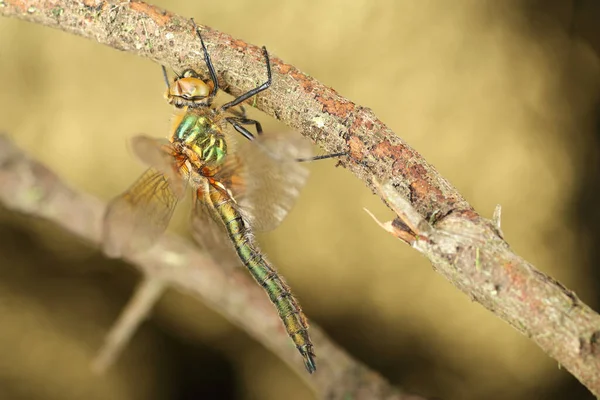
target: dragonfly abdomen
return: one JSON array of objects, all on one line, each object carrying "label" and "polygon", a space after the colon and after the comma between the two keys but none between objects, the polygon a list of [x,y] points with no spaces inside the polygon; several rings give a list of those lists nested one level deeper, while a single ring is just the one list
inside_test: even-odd
[{"label": "dragonfly abdomen", "polygon": [[211,186],[209,190],[211,200],[221,218],[240,258],[258,284],[262,286],[275,306],[288,334],[303,357],[307,370],[311,373],[316,370],[313,346],[308,331],[308,322],[298,302],[291,292],[289,286],[262,254],[255,241],[252,233],[238,209],[234,200],[216,188]]}]

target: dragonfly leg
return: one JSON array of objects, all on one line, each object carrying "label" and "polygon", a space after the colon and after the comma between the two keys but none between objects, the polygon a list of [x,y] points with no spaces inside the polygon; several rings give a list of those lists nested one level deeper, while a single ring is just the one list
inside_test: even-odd
[{"label": "dragonfly leg", "polygon": [[208,52],[202,37],[201,32],[192,17],[191,21],[201,42],[202,47],[204,55],[204,59],[207,66],[209,72],[210,78],[214,85],[213,88],[208,97],[208,104],[212,103],[212,100],[216,95],[219,88],[218,80],[214,66],[213,66],[211,58]]},{"label": "dragonfly leg", "polygon": [[296,161],[299,162],[308,162],[315,161],[332,158],[340,157],[348,155],[348,152],[339,152],[337,153],[328,154],[324,155],[320,155],[311,157],[303,158],[297,158]]},{"label": "dragonfly leg", "polygon": [[267,79],[264,83],[257,87],[243,94],[231,101],[221,106],[221,110],[224,111],[239,104],[244,101],[254,96],[270,87],[272,82],[272,75],[271,70],[270,59],[266,47],[263,46],[262,48],[266,63],[267,69]]},{"label": "dragonfly leg", "polygon": [[170,89],[170,85],[168,76],[166,68],[164,65],[161,65],[164,79],[168,90]]},{"label": "dragonfly leg", "polygon": [[229,123],[234,124],[234,122],[242,125],[255,125],[256,129],[258,135],[261,135],[263,132],[261,124],[256,120],[250,119],[243,117],[229,117],[225,119],[229,122]]},{"label": "dragonfly leg", "polygon": [[[259,122],[255,120],[244,118],[231,117],[227,117],[226,121],[230,123],[234,128],[238,132],[247,139],[251,141],[255,140],[255,137],[249,130],[241,125],[255,125],[258,135],[260,135],[263,133],[262,128]],[[295,161],[300,162],[309,162],[314,161],[345,156],[349,152],[339,152],[335,153],[303,158],[296,158]],[[271,154],[276,158],[276,155]]]},{"label": "dragonfly leg", "polygon": [[226,118],[226,119],[234,128],[234,129],[247,139],[251,141],[255,140],[255,136],[247,129],[238,123],[234,118],[230,117]]},{"label": "dragonfly leg", "polygon": [[231,108],[228,112],[232,114],[237,117],[245,119],[247,118],[246,110],[244,106],[243,105],[238,108],[232,109]]}]

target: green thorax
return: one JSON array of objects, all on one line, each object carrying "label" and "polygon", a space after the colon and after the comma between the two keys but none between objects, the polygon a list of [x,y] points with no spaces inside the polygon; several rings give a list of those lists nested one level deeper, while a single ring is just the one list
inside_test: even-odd
[{"label": "green thorax", "polygon": [[181,143],[192,149],[200,158],[204,163],[217,164],[221,163],[227,153],[227,145],[221,128],[210,116],[191,113],[186,113],[181,119],[175,129],[172,136],[171,141]]}]

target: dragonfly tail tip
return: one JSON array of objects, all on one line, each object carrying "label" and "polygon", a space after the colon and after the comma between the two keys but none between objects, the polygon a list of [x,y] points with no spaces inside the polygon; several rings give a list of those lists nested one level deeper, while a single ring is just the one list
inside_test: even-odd
[{"label": "dragonfly tail tip", "polygon": [[309,351],[303,351],[301,350],[302,355],[304,359],[305,366],[308,372],[311,374],[316,371],[316,366],[315,357],[314,353],[313,353]]}]

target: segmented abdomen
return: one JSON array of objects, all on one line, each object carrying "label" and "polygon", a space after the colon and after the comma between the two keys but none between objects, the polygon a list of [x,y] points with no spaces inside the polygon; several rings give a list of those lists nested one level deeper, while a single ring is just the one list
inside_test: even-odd
[{"label": "segmented abdomen", "polygon": [[313,346],[308,333],[308,322],[298,302],[294,297],[285,281],[278,274],[276,270],[266,259],[262,254],[255,241],[253,235],[232,198],[221,190],[209,184],[209,195],[215,209],[221,218],[241,260],[254,278],[264,289],[275,306],[288,334],[303,357],[307,369],[310,374],[316,370]]}]

